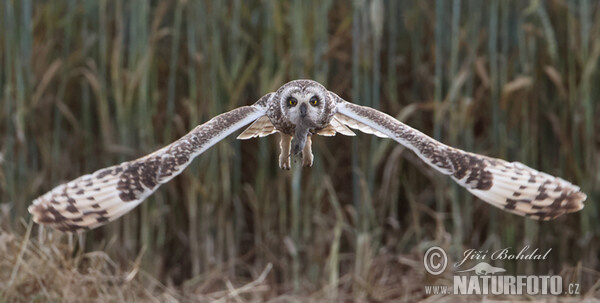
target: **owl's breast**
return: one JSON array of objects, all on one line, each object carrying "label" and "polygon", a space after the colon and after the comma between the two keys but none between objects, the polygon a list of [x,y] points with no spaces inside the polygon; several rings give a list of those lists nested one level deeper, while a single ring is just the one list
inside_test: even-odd
[{"label": "owl's breast", "polygon": [[279,107],[275,104],[271,104],[267,111],[267,116],[277,131],[288,135],[293,136],[295,130],[295,126],[289,119],[284,116]]}]

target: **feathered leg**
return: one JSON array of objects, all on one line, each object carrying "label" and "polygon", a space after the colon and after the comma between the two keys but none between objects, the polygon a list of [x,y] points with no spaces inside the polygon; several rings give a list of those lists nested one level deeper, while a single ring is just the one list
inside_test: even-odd
[{"label": "feathered leg", "polygon": [[281,135],[280,142],[280,148],[281,152],[279,158],[279,164],[280,168],[286,170],[290,170],[291,166],[290,161],[290,149],[292,137],[286,134],[282,133],[279,134]]},{"label": "feathered leg", "polygon": [[312,147],[311,149],[312,143],[311,136],[309,135],[306,140],[306,143],[303,149],[302,155],[303,162],[303,166],[306,167],[312,167],[314,157],[312,153]]}]

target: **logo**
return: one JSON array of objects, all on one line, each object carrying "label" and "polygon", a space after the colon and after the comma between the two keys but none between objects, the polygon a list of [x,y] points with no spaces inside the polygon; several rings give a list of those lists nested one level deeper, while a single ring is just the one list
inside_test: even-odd
[{"label": "logo", "polygon": [[506,272],[506,270],[502,268],[498,267],[494,267],[489,264],[485,262],[481,262],[471,268],[466,270],[458,271],[456,272],[467,272],[474,271],[478,275],[486,275],[504,272]]},{"label": "logo", "polygon": [[[545,295],[549,294],[556,295],[575,295],[580,294],[579,283],[570,283],[565,291],[563,291],[563,278],[557,274],[552,276],[546,275],[507,275],[504,268],[494,266],[484,260],[488,260],[492,263],[496,260],[515,260],[528,262],[546,260],[552,249],[551,248],[545,252],[540,252],[537,248],[533,250],[528,245],[519,250],[513,250],[510,246],[493,252],[471,249],[465,250],[461,261],[453,264],[453,286],[441,285],[435,285],[425,286],[426,295],[460,294],[491,295],[520,295],[524,294],[531,295]],[[433,246],[426,251],[423,258],[425,270],[432,275],[440,275],[446,270],[449,260],[445,250],[437,246]],[[476,264],[466,269],[465,263],[471,263],[476,260]]]},{"label": "logo", "polygon": [[448,264],[448,260],[446,252],[440,247],[435,246],[430,248],[426,251],[424,257],[424,264],[425,268],[430,274],[435,275],[439,275],[444,272]]}]

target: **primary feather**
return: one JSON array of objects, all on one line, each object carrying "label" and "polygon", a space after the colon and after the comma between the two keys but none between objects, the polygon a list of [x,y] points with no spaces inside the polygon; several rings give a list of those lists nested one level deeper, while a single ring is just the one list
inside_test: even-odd
[{"label": "primary feather", "polygon": [[562,179],[536,170],[518,162],[510,162],[463,151],[443,144],[414,129],[386,114],[370,108],[353,104],[339,99],[338,115],[346,116],[346,120],[354,120],[386,135],[411,149],[425,162],[443,174],[449,175],[460,185],[482,200],[494,206],[516,214],[539,220],[546,220],[553,219],[563,214],[581,210],[587,197],[576,185]]},{"label": "primary feather", "polygon": [[245,106],[220,115],[197,127],[186,135],[173,143],[151,154],[135,160],[122,163],[118,165],[102,169],[59,186],[34,200],[32,204],[28,209],[36,223],[45,224],[62,231],[75,232],[91,229],[111,221],[123,215],[133,209],[150,195],[162,184],[167,182],[177,175],[197,156],[233,132],[264,115],[266,109],[258,105],[252,106]]}]

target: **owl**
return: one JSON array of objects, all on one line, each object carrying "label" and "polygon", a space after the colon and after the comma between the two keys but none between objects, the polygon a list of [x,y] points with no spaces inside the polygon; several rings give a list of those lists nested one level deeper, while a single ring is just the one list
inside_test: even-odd
[{"label": "owl", "polygon": [[234,132],[250,124],[237,138],[244,139],[267,136],[276,132],[280,133],[279,167],[289,171],[291,159],[297,156],[305,167],[311,167],[314,159],[311,147],[311,138],[316,135],[332,136],[338,133],[349,136],[355,135],[351,128],[380,137],[392,139],[413,151],[419,158],[442,174],[449,176],[461,186],[485,202],[515,214],[538,220],[549,220],[564,214],[581,210],[586,197],[579,187],[567,181],[536,170],[518,162],[511,162],[464,151],[444,144],[380,111],[347,102],[317,82],[310,80],[295,80],[285,84],[276,91],[265,95],[252,105],[240,107],[217,116],[197,127],[178,140],[144,157],[99,170],[58,186],[47,193],[35,199],[28,209],[36,223],[44,224],[65,232],[81,232],[103,225],[125,214],[137,206],[162,185],[178,175],[195,157]]}]

